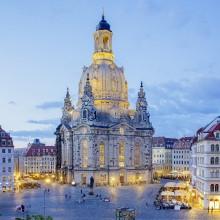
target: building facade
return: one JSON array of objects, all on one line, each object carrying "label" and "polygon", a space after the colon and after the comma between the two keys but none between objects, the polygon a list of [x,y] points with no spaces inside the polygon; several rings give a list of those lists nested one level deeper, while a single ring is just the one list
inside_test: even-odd
[{"label": "building facade", "polygon": [[83,72],[79,84],[78,102],[75,107],[72,104],[68,89],[64,102],[63,113],[61,123],[57,128],[55,133],[56,137],[57,156],[57,167],[60,178],[67,182],[75,181],[78,184],[88,184],[92,176],[95,180],[95,184],[106,184],[110,185],[125,184],[133,184],[141,181],[150,183],[152,175],[152,137],[154,130],[150,121],[150,116],[147,110],[147,103],[142,82],[141,84],[136,103],[136,110],[129,109],[128,94],[128,84],[125,78],[123,67],[119,68],[114,61],[114,55],[112,49],[112,39],[113,33],[110,29],[110,25],[105,20],[103,15],[101,20],[97,26],[94,35],[94,52],[92,56],[92,64],[88,67],[83,67]]},{"label": "building facade", "polygon": [[193,155],[196,156],[196,165],[194,162],[194,165],[196,168],[192,174],[193,175],[192,180],[192,185],[196,187],[196,200],[204,209],[211,208],[219,210],[220,208],[220,174],[219,176],[220,170],[220,117],[218,117],[209,124],[203,128],[200,128],[197,132],[197,139],[193,146],[194,151]]},{"label": "building facade", "polygon": [[170,175],[172,171],[172,149],[175,141],[177,141],[177,139],[173,138],[157,137],[153,137],[153,146],[152,155],[153,171],[153,175],[156,179],[160,177],[170,176]]},{"label": "building facade", "polygon": [[35,139],[35,141],[31,144],[29,144],[23,159],[24,163],[24,172],[25,174],[50,173],[56,173],[56,156],[57,158],[56,151],[56,147],[54,146],[46,146],[45,144],[41,143],[39,139]]},{"label": "building facade", "polygon": [[191,177],[190,172],[190,165],[191,149],[193,137],[183,137],[174,143],[174,145],[172,151],[172,173],[174,177],[186,178],[187,179]]},{"label": "building facade", "polygon": [[7,133],[0,127],[0,193],[7,192],[13,192],[14,190],[14,147],[12,139],[10,136],[11,135]]}]

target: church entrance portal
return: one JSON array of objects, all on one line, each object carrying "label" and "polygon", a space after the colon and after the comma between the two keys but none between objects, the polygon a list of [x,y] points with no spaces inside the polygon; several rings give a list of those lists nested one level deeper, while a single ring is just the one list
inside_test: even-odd
[{"label": "church entrance portal", "polygon": [[120,173],[120,183],[123,184],[124,182],[124,173]]}]

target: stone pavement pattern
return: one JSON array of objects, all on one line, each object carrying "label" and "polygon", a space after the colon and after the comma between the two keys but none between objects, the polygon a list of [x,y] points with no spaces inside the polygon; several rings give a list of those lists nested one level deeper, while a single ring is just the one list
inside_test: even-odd
[{"label": "stone pavement pattern", "polygon": [[[105,202],[98,197],[88,195],[89,189],[87,188],[72,187],[65,185],[52,184],[50,187],[50,192],[45,194],[46,214],[52,216],[56,220],[111,220],[115,219],[115,209],[121,207],[128,207],[136,209],[136,220],[157,219],[157,220],[164,219],[174,220],[181,219],[198,219],[202,220],[213,219],[220,219],[220,212],[215,212],[212,214],[208,214],[207,211],[199,209],[197,207],[190,210],[182,210],[178,211],[172,210],[156,210],[153,205],[154,197],[157,193],[160,186],[159,184],[152,184],[140,186],[124,187],[98,187],[94,188],[95,194],[101,195],[102,199],[106,197],[111,198],[111,202]],[[20,192],[7,195],[0,195],[0,213],[2,213],[0,220],[14,220],[15,217],[22,217],[24,213],[15,213],[16,206],[23,204],[28,207],[26,211],[30,214],[44,214],[44,187],[37,189],[31,189]],[[84,204],[80,204],[78,201],[82,201],[81,196],[81,189],[86,195]],[[145,205],[147,201],[148,206]],[[70,194],[72,198],[69,198]],[[65,196],[67,194],[67,199]]]}]

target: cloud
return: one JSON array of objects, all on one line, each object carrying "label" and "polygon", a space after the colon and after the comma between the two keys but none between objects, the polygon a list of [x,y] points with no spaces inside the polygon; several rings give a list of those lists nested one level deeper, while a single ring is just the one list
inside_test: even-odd
[{"label": "cloud", "polygon": [[59,119],[50,119],[46,120],[28,120],[27,123],[36,124],[51,125],[58,125],[59,123]]},{"label": "cloud", "polygon": [[36,108],[45,109],[58,108],[62,108],[63,104],[63,102],[61,101],[48,101],[50,102],[45,102],[41,104],[36,106]]},{"label": "cloud", "polygon": [[32,139],[34,140],[36,138],[55,138],[54,131],[55,133],[55,129],[51,129],[49,130],[28,130],[14,131],[10,131],[11,137],[12,135],[13,140],[27,140]]},{"label": "cloud", "polygon": [[220,89],[219,91],[220,77],[196,77],[192,79],[183,79],[179,81],[170,81],[156,85],[147,86],[147,91],[149,91],[146,95],[147,100],[149,104],[149,109],[151,116],[151,120],[156,131],[156,136],[157,134],[164,135],[168,135],[172,137],[181,137],[181,135],[195,135],[196,130],[203,126],[220,114]]},{"label": "cloud", "polygon": [[11,102],[8,102],[8,104],[13,105],[17,105],[17,103],[13,101],[9,101]]}]

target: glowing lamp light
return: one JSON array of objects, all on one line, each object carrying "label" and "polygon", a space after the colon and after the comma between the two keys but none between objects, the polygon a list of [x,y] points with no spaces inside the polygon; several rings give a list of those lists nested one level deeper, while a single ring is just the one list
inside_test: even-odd
[{"label": "glowing lamp light", "polygon": [[50,179],[48,178],[45,180],[47,184],[50,183]]}]

